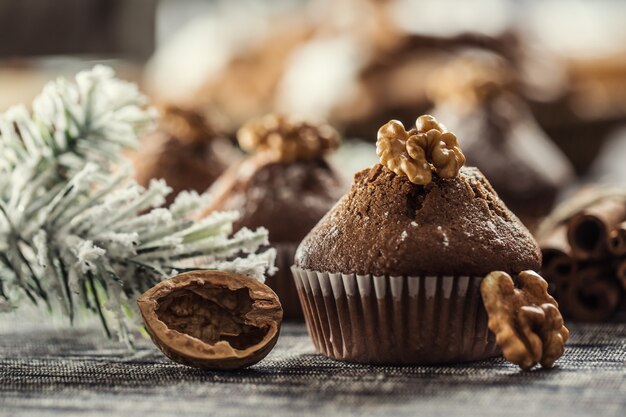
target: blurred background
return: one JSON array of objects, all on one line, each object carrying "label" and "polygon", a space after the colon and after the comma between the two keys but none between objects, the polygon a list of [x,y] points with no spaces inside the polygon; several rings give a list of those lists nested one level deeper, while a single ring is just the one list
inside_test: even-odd
[{"label": "blurred background", "polygon": [[237,129],[248,119],[274,110],[333,123],[348,140],[338,155],[347,174],[376,160],[368,144],[375,141],[377,128],[392,117],[410,125],[420,113],[431,112],[459,136],[471,162],[483,170],[505,200],[529,225],[546,214],[564,192],[587,180],[626,181],[626,165],[620,162],[626,146],[626,2],[617,0],[477,0],[473,1],[379,0],[213,0],[1,0],[0,25],[4,30],[0,47],[0,110],[18,103],[29,103],[47,80],[104,62],[114,67],[121,77],[137,82],[156,103],[197,111],[221,135],[232,140]]}]

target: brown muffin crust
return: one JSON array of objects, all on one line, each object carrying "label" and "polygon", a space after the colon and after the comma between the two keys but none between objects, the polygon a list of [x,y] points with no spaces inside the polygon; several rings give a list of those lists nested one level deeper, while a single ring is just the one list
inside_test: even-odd
[{"label": "brown muffin crust", "polygon": [[266,162],[260,155],[249,157],[230,169],[211,187],[210,192],[214,197],[214,201],[205,214],[220,210],[234,210],[239,212],[241,217],[234,225],[235,231],[244,227],[252,228],[265,227],[269,232],[269,238],[272,243],[298,243],[337,201],[345,191],[339,175],[323,157],[286,163],[282,162]]},{"label": "brown muffin crust", "polygon": [[475,168],[462,168],[457,178],[444,179],[433,174],[433,181],[425,186],[413,184],[404,176],[399,176],[380,164],[356,173],[352,188],[303,240],[296,253],[295,266],[318,271],[379,275],[438,276],[481,276],[497,269],[511,273],[529,269],[538,270],[541,264],[541,254],[538,246],[528,231],[515,216],[509,211],[480,171]]},{"label": "brown muffin crust", "polygon": [[216,141],[210,142],[185,143],[163,132],[155,132],[143,140],[146,145],[137,155],[133,157],[136,174],[135,179],[140,185],[147,187],[151,179],[164,179],[173,190],[166,198],[165,206],[169,206],[181,191],[188,190],[203,192],[227,169],[229,163],[233,163],[235,153],[226,148],[233,145],[228,144],[225,139],[220,144]]},{"label": "brown muffin crust", "polygon": [[140,149],[131,156],[135,170],[135,181],[146,188],[152,179],[164,179],[173,191],[167,196],[165,205],[169,206],[180,192],[187,190],[203,192],[231,165],[237,161],[241,155],[226,137],[216,129],[207,116],[195,110],[182,108],[171,105],[163,105],[161,111],[158,129],[142,137]]}]

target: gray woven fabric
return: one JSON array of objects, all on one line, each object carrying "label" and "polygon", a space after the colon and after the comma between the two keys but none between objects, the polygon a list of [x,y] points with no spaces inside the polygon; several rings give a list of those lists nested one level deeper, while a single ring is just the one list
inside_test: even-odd
[{"label": "gray woven fabric", "polygon": [[626,416],[626,324],[571,325],[572,337],[565,355],[555,369],[523,372],[499,359],[476,363],[437,367],[373,367],[338,363],[315,354],[303,325],[285,325],[277,346],[264,361],[250,369],[236,372],[204,372],[168,362],[147,340],[140,340],[137,352],[129,353],[123,346],[104,339],[97,330],[81,329],[54,330],[32,327],[17,331],[5,323],[0,329],[0,416],[33,416],[37,415],[124,416],[140,415],[159,416],[309,416],[372,415],[389,416],[430,415],[453,416]]}]

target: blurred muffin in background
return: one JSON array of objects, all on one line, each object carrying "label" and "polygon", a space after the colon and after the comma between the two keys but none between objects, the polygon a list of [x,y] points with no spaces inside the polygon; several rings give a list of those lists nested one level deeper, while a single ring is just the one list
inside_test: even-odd
[{"label": "blurred muffin in background", "polygon": [[340,175],[326,159],[326,155],[335,150],[339,144],[339,135],[331,126],[324,124],[314,124],[279,115],[271,114],[251,120],[238,131],[239,144],[249,155],[225,172],[210,189],[213,198],[212,203],[204,214],[208,215],[215,211],[237,211],[241,216],[234,224],[234,229],[265,227],[269,232],[270,244],[277,249],[277,275],[267,277],[266,283],[279,295],[285,317],[293,319],[303,317],[299,299],[290,270],[296,248],[302,239],[336,202],[344,192],[344,185]]},{"label": "blurred muffin in background", "polygon": [[227,138],[216,129],[204,114],[195,110],[182,108],[172,105],[163,105],[160,109],[160,116],[157,129],[142,138],[140,148],[131,157],[135,170],[135,179],[141,186],[147,186],[151,179],[164,179],[173,190],[166,200],[166,205],[170,205],[181,191],[188,190],[203,192],[231,165],[240,158],[240,154]]},{"label": "blurred muffin in background", "polygon": [[599,0],[592,2],[578,1],[574,2],[558,1],[525,2],[523,9],[525,16],[523,28],[528,39],[533,45],[541,45],[545,52],[561,65],[563,83],[557,94],[547,99],[538,98],[531,101],[531,107],[536,118],[549,135],[565,153],[582,176],[586,175],[602,147],[604,142],[615,129],[626,123],[626,26],[623,21],[626,14],[626,1]]},{"label": "blurred muffin in background", "polygon": [[580,174],[587,174],[611,133],[626,123],[626,48],[622,51],[594,57],[561,57],[566,81],[565,86],[555,99],[547,101],[535,101],[531,103],[533,111],[541,124],[572,161]]},{"label": "blurred muffin in background", "polygon": [[463,54],[443,67],[428,80],[428,95],[435,104],[430,111],[436,117],[447,121],[446,128],[457,132],[469,164],[476,166],[489,177],[494,188],[512,211],[532,230],[540,219],[549,213],[560,191],[569,185],[574,177],[571,165],[562,153],[539,126],[520,95],[521,84],[517,72],[501,57],[483,51]]},{"label": "blurred muffin in background", "polygon": [[[428,2],[417,0],[311,0],[304,2],[211,2],[216,6],[204,20],[194,19],[183,32],[185,36],[176,36],[159,50],[148,67],[147,79],[152,81],[151,93],[160,98],[165,89],[182,101],[220,110],[228,133],[234,132],[249,118],[272,111],[329,121],[348,137],[375,141],[370,132],[392,117],[410,123],[415,113],[425,112],[434,105],[426,93],[426,80],[446,62],[470,47],[495,53],[510,62],[524,80],[524,87],[517,92],[529,105],[539,124],[566,154],[579,174],[585,174],[609,132],[626,121],[626,106],[623,93],[626,85],[626,61],[623,47],[626,31],[619,17],[624,15],[626,4],[609,1],[567,4],[567,13],[563,13],[564,2],[505,2],[498,0],[476,0],[469,3],[458,0]],[[178,62],[194,62],[182,69]],[[178,88],[181,82],[189,88]]]},{"label": "blurred muffin in background", "polygon": [[408,122],[414,114],[424,112],[432,105],[426,93],[427,87],[425,80],[453,57],[457,52],[473,46],[487,50],[508,52],[515,47],[514,35],[508,34],[495,38],[468,33],[445,37],[430,36],[401,32],[383,20],[377,31],[370,32],[370,38],[354,38],[344,34],[317,38],[302,46],[293,54],[276,94],[276,105],[278,109],[330,120],[335,125],[341,128],[347,137],[357,137],[373,141],[372,131],[389,119],[395,117]]},{"label": "blurred muffin in background", "polygon": [[[458,9],[449,5],[426,6],[420,2],[402,0],[316,0],[294,7],[264,13],[268,18],[263,25],[235,11],[227,13],[219,8],[220,18],[207,23],[206,36],[212,39],[219,35],[225,38],[218,52],[210,55],[200,51],[192,58],[208,67],[203,83],[185,95],[187,101],[201,107],[218,109],[222,114],[228,132],[235,132],[247,119],[273,111],[305,118],[327,120],[350,137],[358,137],[375,141],[369,134],[393,116],[412,120],[415,113],[423,112],[431,105],[425,93],[424,79],[457,51],[469,47],[483,48],[514,60],[517,54],[517,38],[512,33],[504,10],[491,0],[482,0],[473,6],[471,12],[455,13]],[[159,73],[159,62],[171,63],[175,59],[166,59],[165,50],[149,66],[148,75]],[[231,37],[242,37],[241,31],[231,36],[227,28],[246,26],[251,39],[231,41]],[[189,50],[189,43],[201,36],[194,31],[195,38],[189,37],[188,42],[170,42],[182,51]],[[491,20],[484,22],[481,10],[489,10]],[[170,83],[154,83],[165,90]],[[159,97],[159,90],[151,91]],[[407,19],[417,15],[419,19]]]}]

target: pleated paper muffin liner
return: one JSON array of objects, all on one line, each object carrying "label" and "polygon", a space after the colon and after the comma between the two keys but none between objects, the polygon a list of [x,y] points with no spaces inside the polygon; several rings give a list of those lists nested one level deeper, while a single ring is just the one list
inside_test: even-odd
[{"label": "pleated paper muffin liner", "polygon": [[267,276],[265,283],[272,288],[279,298],[283,309],[284,319],[291,320],[303,320],[304,318],[299,297],[294,281],[290,267],[293,266],[295,254],[298,244],[284,243],[272,244],[277,250],[276,266],[279,270],[272,276]]},{"label": "pleated paper muffin liner", "polygon": [[402,364],[422,365],[470,361],[488,358],[499,354],[494,335],[487,329],[488,318],[481,299],[480,286],[483,277],[459,276],[382,276],[347,274],[312,271],[292,266],[292,272],[303,309],[308,329],[317,351],[333,359],[370,364]]}]

